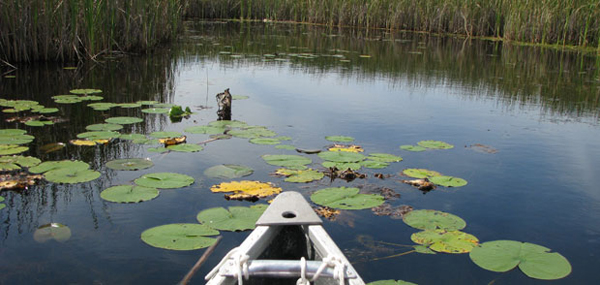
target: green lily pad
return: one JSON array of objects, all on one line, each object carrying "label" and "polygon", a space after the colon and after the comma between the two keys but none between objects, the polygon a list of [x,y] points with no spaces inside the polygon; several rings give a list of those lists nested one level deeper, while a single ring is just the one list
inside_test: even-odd
[{"label": "green lily pad", "polygon": [[174,173],[170,173],[165,172],[161,173],[152,173],[143,175],[139,178],[135,179],[135,183],[140,186],[152,187],[162,189],[169,189],[180,188],[188,186],[194,183],[194,178],[190,176],[182,174]]},{"label": "green lily pad", "polygon": [[6,162],[0,162],[0,171],[10,171],[22,169],[20,168],[22,167],[14,163]]},{"label": "green lily pad", "polygon": [[377,194],[359,194],[359,188],[333,187],[335,188],[328,188],[322,189],[312,194],[310,198],[314,203],[331,208],[353,210],[364,209],[376,207],[384,203],[384,197]]},{"label": "green lily pad", "polygon": [[254,138],[249,140],[250,143],[262,145],[275,145],[281,143],[280,140],[279,140],[275,138]]},{"label": "green lily pad", "polygon": [[48,171],[44,173],[44,178],[50,182],[59,183],[72,184],[86,182],[94,180],[101,176],[100,172],[88,169],[62,168]]},{"label": "green lily pad", "polygon": [[560,254],[556,252],[550,252],[550,249],[542,246],[530,243],[510,240],[497,240],[483,243],[473,249],[469,256],[473,262],[484,269],[496,272],[505,272],[510,270],[517,266],[528,276],[532,278],[547,280],[559,279],[565,277],[571,273],[572,268],[568,260]]},{"label": "green lily pad", "polygon": [[459,187],[467,185],[467,181],[461,178],[449,176],[435,176],[429,178],[430,182],[434,183],[435,184],[447,187]]},{"label": "green lily pad", "polygon": [[75,94],[82,95],[97,94],[102,93],[102,90],[98,89],[74,89],[69,91],[69,92]]},{"label": "green lily pad", "polygon": [[167,147],[168,150],[180,152],[197,152],[203,150],[203,147],[199,145],[183,143],[184,144],[171,145]]},{"label": "green lily pad", "polygon": [[262,157],[265,162],[271,165],[279,166],[296,169],[301,168],[313,162],[311,159],[303,156],[297,155],[264,155],[260,157]]},{"label": "green lily pad", "polygon": [[353,137],[345,136],[341,136],[337,135],[339,136],[326,136],[325,139],[329,141],[336,142],[350,142],[354,141],[354,139]]},{"label": "green lily pad", "polygon": [[378,280],[380,281],[376,281],[365,284],[367,285],[418,285],[415,283],[409,282],[401,280]]},{"label": "green lily pad", "polygon": [[170,151],[166,148],[164,147],[156,147],[152,148],[148,148],[147,151],[155,153],[164,153]]},{"label": "green lily pad", "polygon": [[77,135],[77,138],[81,139],[96,140],[110,140],[114,138],[119,138],[120,134],[120,133],[113,131],[90,131],[92,132],[87,132],[81,133]]},{"label": "green lily pad", "polygon": [[213,121],[209,123],[209,125],[214,127],[231,128],[238,128],[247,127],[247,123],[241,121],[233,120],[221,120],[219,121]]},{"label": "green lily pad", "polygon": [[5,198],[1,196],[0,197],[0,210],[4,209],[6,206],[7,205],[3,203],[1,203],[5,201]]},{"label": "green lily pad", "polygon": [[49,240],[55,240],[59,242],[64,242],[70,239],[71,235],[71,229],[65,225],[58,223],[51,223],[49,224],[43,225],[36,229],[33,235],[34,240],[39,243],[43,243]]},{"label": "green lily pad", "polygon": [[224,127],[204,126],[194,126],[184,129],[185,133],[186,132],[194,134],[220,134],[224,133],[226,129]]},{"label": "green lily pad", "polygon": [[143,120],[142,118],[132,117],[113,117],[105,120],[106,123],[117,124],[122,124],[120,125],[127,124],[132,124],[136,123],[143,122]]},{"label": "green lily pad", "polygon": [[458,230],[462,229],[466,227],[466,222],[461,218],[455,215],[448,213],[440,211],[434,210],[414,210],[404,215],[403,220],[406,224],[414,228],[425,230],[430,230],[441,229],[450,231],[454,230]]},{"label": "green lily pad", "polygon": [[277,135],[276,133],[263,127],[256,127],[252,128],[236,130],[232,130],[227,133],[235,137],[251,139],[255,138],[268,137],[272,137]]},{"label": "green lily pad", "polygon": [[426,245],[431,249],[438,252],[453,253],[465,253],[469,252],[478,245],[479,240],[474,236],[465,232],[457,231],[433,230],[427,230],[411,234],[411,240],[416,243]]},{"label": "green lily pad", "polygon": [[142,106],[142,104],[136,103],[121,103],[117,104],[118,107],[125,108],[138,108]]},{"label": "green lily pad", "polygon": [[53,124],[53,122],[49,121],[48,121],[30,120],[24,123],[24,124],[28,126],[35,127],[40,127]]},{"label": "green lily pad", "polygon": [[415,252],[423,254],[436,254],[436,252],[432,250],[425,246],[421,245],[415,245],[413,247],[415,251]]},{"label": "green lily pad", "polygon": [[95,124],[86,126],[86,130],[91,131],[115,131],[120,130],[124,127],[122,125],[118,124],[109,124],[105,123],[103,124]]},{"label": "green lily pad", "polygon": [[416,143],[420,146],[432,149],[450,149],[454,147],[453,145],[441,141],[429,140],[426,140]]},{"label": "green lily pad", "polygon": [[256,222],[266,209],[267,205],[260,204],[248,207],[233,206],[228,208],[228,210],[222,207],[211,208],[201,211],[197,216],[197,220],[202,224],[214,229],[225,231],[241,231],[254,229]]},{"label": "green lily pad", "polygon": [[385,153],[372,153],[366,158],[375,161],[385,162],[389,163],[394,162],[399,162],[403,160],[403,158],[399,156],[394,155]]},{"label": "green lily pad", "polygon": [[322,179],[325,175],[323,173],[317,170],[311,169],[302,170],[284,169],[278,169],[275,174],[281,175],[288,176],[283,180],[287,182],[301,183],[305,183],[314,181]]},{"label": "green lily pad", "polygon": [[117,106],[118,105],[114,103],[110,103],[100,102],[98,103],[92,103],[87,105],[87,106],[92,108],[97,111],[105,111]]},{"label": "green lily pad", "polygon": [[120,185],[116,186],[110,187],[104,190],[100,193],[100,197],[105,200],[112,202],[119,203],[137,203],[151,200],[155,198],[159,195],[159,191],[155,188],[139,186],[127,185]]},{"label": "green lily pad", "polygon": [[378,169],[386,168],[388,165],[389,167],[389,163],[381,161],[367,160],[359,162],[361,163],[359,164],[365,167],[365,168]]},{"label": "green lily pad", "polygon": [[128,140],[143,140],[147,139],[145,135],[141,134],[121,134],[119,137],[119,139]]},{"label": "green lily pad", "polygon": [[238,178],[250,175],[253,173],[253,169],[245,166],[229,164],[225,164],[223,165],[217,165],[209,168],[204,171],[204,175],[214,178],[229,179]]},{"label": "green lily pad", "polygon": [[358,153],[341,151],[325,151],[327,152],[322,152],[318,153],[318,156],[324,160],[328,161],[346,163],[350,163],[363,161],[366,157],[362,154]]},{"label": "green lily pad", "polygon": [[61,161],[49,161],[43,162],[33,167],[29,167],[29,172],[36,174],[44,173],[52,170],[56,170],[60,169],[69,168],[82,170],[83,169],[87,169],[90,167],[87,163],[80,161],[63,160]]},{"label": "green lily pad", "polygon": [[32,167],[37,165],[41,163],[41,160],[37,158],[29,156],[2,156],[0,159],[0,170],[3,171],[20,169],[22,167]]},{"label": "green lily pad", "polygon": [[106,163],[106,167],[115,170],[131,170],[133,171],[137,170],[146,169],[151,167],[155,164],[149,159],[139,158],[130,158],[126,159],[119,159],[110,161]]},{"label": "green lily pad", "polygon": [[351,169],[356,171],[357,170],[361,169],[362,167],[361,163],[349,163],[337,162],[325,161],[322,163],[323,167],[328,168],[335,167],[339,170],[344,170]]},{"label": "green lily pad", "polygon": [[151,137],[159,139],[164,138],[170,138],[181,137],[182,135],[181,133],[172,131],[158,131],[156,132],[152,132],[150,135]]},{"label": "green lily pad", "polygon": [[167,103],[158,103],[150,105],[154,108],[164,108],[169,109],[174,106],[175,106],[175,104]]},{"label": "green lily pad", "polygon": [[142,105],[146,105],[148,106],[158,104],[158,102],[156,101],[147,100],[144,100],[140,101],[135,102]]},{"label": "green lily pad", "polygon": [[425,169],[419,169],[412,168],[408,169],[404,169],[402,172],[404,175],[415,178],[430,178],[436,176],[440,176],[442,175],[438,172],[434,171]]},{"label": "green lily pad", "polygon": [[34,136],[28,135],[27,135],[25,130],[17,129],[3,129],[1,130],[0,131],[0,144],[9,145],[15,145],[26,144],[31,142],[34,140]]},{"label": "green lily pad", "polygon": [[37,112],[41,114],[49,114],[58,112],[60,110],[57,108],[43,108],[37,111]]},{"label": "green lily pad", "polygon": [[219,235],[219,232],[204,225],[187,223],[182,223],[178,224],[169,224],[155,227],[145,230],[141,235],[141,239],[149,245],[154,247],[172,250],[191,250],[205,248],[210,246],[216,242],[216,239],[207,237],[207,236]]},{"label": "green lily pad", "polygon": [[27,147],[16,145],[6,145],[0,144],[0,155],[8,155],[21,153],[26,151],[30,148],[28,147]]},{"label": "green lily pad", "polygon": [[407,145],[402,145],[401,144],[400,149],[415,152],[419,152],[428,150],[426,148],[421,146]]},{"label": "green lily pad", "polygon": [[166,114],[170,111],[169,110],[168,108],[147,108],[140,110],[144,113],[155,114]]}]

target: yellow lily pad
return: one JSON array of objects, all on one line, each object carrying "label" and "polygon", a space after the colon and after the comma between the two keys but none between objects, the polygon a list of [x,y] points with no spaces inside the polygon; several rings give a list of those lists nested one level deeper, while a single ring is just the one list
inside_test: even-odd
[{"label": "yellow lily pad", "polygon": [[241,181],[224,182],[217,185],[213,185],[210,190],[213,192],[233,192],[233,194],[224,195],[227,199],[242,200],[255,200],[259,198],[264,198],[279,193],[283,190],[269,182],[251,181],[245,180]]}]

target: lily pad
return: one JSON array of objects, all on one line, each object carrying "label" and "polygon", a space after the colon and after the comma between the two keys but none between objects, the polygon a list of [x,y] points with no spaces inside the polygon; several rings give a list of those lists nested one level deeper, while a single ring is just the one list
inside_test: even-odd
[{"label": "lily pad", "polygon": [[330,151],[334,151],[351,152],[357,153],[360,152],[364,152],[364,150],[361,146],[355,145],[347,145],[335,144],[335,145],[327,149]]},{"label": "lily pad", "polygon": [[93,94],[97,94],[102,93],[102,90],[98,89],[92,89],[86,88],[88,89],[74,89],[69,91],[70,93],[75,94],[86,95]]},{"label": "lily pad", "polygon": [[94,140],[110,140],[114,138],[119,138],[120,134],[120,133],[113,131],[90,131],[92,132],[87,132],[81,133],[77,135],[77,138],[83,139]]},{"label": "lily pad", "polygon": [[31,142],[34,140],[34,136],[28,135],[27,135],[25,130],[17,129],[3,129],[1,130],[0,131],[0,144],[9,145],[15,145],[26,144]]},{"label": "lily pad", "polygon": [[417,143],[420,146],[425,147],[431,149],[450,149],[454,147],[454,146],[445,142],[432,140],[425,140]]},{"label": "lily pad", "polygon": [[359,194],[359,188],[333,187],[335,188],[328,188],[322,189],[312,194],[310,198],[314,203],[332,208],[340,209],[353,210],[366,209],[376,207],[384,203],[384,197],[377,194]]},{"label": "lily pad", "polygon": [[159,153],[164,153],[170,151],[167,148],[163,147],[155,147],[153,148],[148,148],[147,150],[148,152]]},{"label": "lily pad", "polygon": [[50,240],[55,240],[59,242],[64,242],[70,239],[71,235],[71,229],[65,225],[58,223],[49,223],[51,224],[42,225],[34,232],[33,237],[35,241],[39,243],[43,243]]},{"label": "lily pad", "polygon": [[35,127],[39,127],[49,125],[55,124],[51,121],[46,121],[34,120],[30,120],[24,123],[24,124],[28,126]]},{"label": "lily pad", "polygon": [[61,161],[47,161],[30,168],[29,167],[29,172],[36,174],[44,173],[53,170],[61,169],[65,168],[82,169],[87,169],[90,167],[87,163],[80,161],[63,160]]},{"label": "lily pad", "polygon": [[59,109],[57,108],[43,108],[37,111],[42,114],[46,114],[55,113],[59,111]]},{"label": "lily pad", "polygon": [[241,121],[233,120],[221,120],[219,121],[213,121],[209,123],[209,125],[214,127],[231,128],[238,128],[247,127],[247,123]]},{"label": "lily pad", "polygon": [[8,155],[21,153],[26,151],[30,148],[28,147],[27,147],[16,145],[4,145],[0,144],[0,155]]},{"label": "lily pad", "polygon": [[411,234],[411,240],[418,244],[428,245],[429,248],[437,252],[454,253],[465,253],[469,252],[478,245],[479,240],[474,236],[465,232],[457,231],[433,230],[427,230]]},{"label": "lily pad", "polygon": [[389,167],[389,163],[381,161],[367,160],[359,162],[361,163],[359,164],[365,167],[365,168],[378,169],[386,168],[388,165]]},{"label": "lily pad", "polygon": [[164,108],[169,109],[174,106],[175,106],[175,104],[167,103],[158,103],[150,105],[154,108]]},{"label": "lily pad", "polygon": [[440,211],[434,210],[414,210],[404,215],[403,220],[406,224],[414,228],[425,230],[430,230],[441,229],[450,231],[454,230],[458,230],[462,229],[466,227],[466,222],[461,218],[455,215],[448,213]]},{"label": "lily pad", "polygon": [[249,140],[250,143],[262,145],[274,145],[282,143],[279,140],[275,138],[254,138]]},{"label": "lily pad", "polygon": [[106,163],[106,167],[115,170],[134,170],[132,171],[150,168],[154,165],[150,159],[138,158],[129,158],[127,159],[119,159],[110,161]]},{"label": "lily pad", "polygon": [[151,200],[155,198],[159,195],[159,191],[155,188],[139,186],[127,185],[120,185],[116,186],[110,187],[104,190],[100,193],[100,197],[105,200],[112,202],[119,203],[137,203]]},{"label": "lily pad", "polygon": [[197,215],[197,219],[200,223],[208,226],[211,228],[224,231],[241,231],[254,229],[256,222],[266,209],[267,205],[260,204],[248,207],[233,206],[228,208],[228,210],[222,207],[211,208],[202,211]]},{"label": "lily pad", "polygon": [[399,156],[394,155],[385,153],[372,153],[366,158],[375,161],[385,162],[389,163],[394,162],[399,162],[403,160],[403,158]]},{"label": "lily pad", "polygon": [[272,137],[277,135],[276,133],[263,127],[256,127],[252,128],[237,130],[232,130],[227,133],[235,137],[251,139],[254,138],[268,137]]},{"label": "lily pad", "polygon": [[63,168],[44,172],[44,178],[50,182],[59,183],[72,184],[86,182],[94,180],[100,177],[100,172],[89,169]]},{"label": "lily pad", "polygon": [[74,140],[70,140],[69,143],[73,144],[71,145],[82,146],[94,146],[99,143],[96,143],[95,141],[84,139],[76,139]]},{"label": "lily pad", "polygon": [[117,104],[118,107],[125,108],[138,108],[142,106],[142,104],[138,103],[121,103]]},{"label": "lily pad", "polygon": [[275,148],[278,149],[291,150],[295,150],[296,148],[295,146],[289,145],[276,145]]},{"label": "lily pad", "polygon": [[467,185],[467,181],[461,178],[449,176],[434,176],[429,178],[430,182],[434,183],[435,184],[447,187],[459,187]]},{"label": "lily pad", "polygon": [[[20,167],[32,167],[37,165],[41,163],[41,160],[37,158],[29,156],[3,156],[1,157],[0,158],[0,170],[6,170],[2,166],[6,164],[11,164],[18,165],[16,169],[20,169]],[[10,169],[6,169],[7,170],[12,170]]]},{"label": "lily pad", "polygon": [[152,132],[150,135],[151,137],[160,139],[163,138],[168,138],[181,137],[182,135],[181,133],[172,131],[158,131],[156,132]]},{"label": "lily pad", "polygon": [[140,101],[135,102],[142,105],[149,105],[147,106],[158,104],[158,102],[157,101],[147,100],[144,100]]},{"label": "lily pad", "polygon": [[105,123],[103,124],[95,124],[86,126],[86,130],[91,131],[115,131],[120,130],[124,127],[122,125],[118,124],[109,124]]},{"label": "lily pad", "polygon": [[109,109],[117,106],[118,105],[114,103],[110,103],[100,102],[98,103],[92,103],[87,105],[87,106],[92,108],[97,111],[105,111],[109,110]]},{"label": "lily pad", "polygon": [[168,108],[145,108],[147,109],[143,109],[140,111],[144,113],[155,114],[166,114],[170,111],[169,110]]},{"label": "lily pad", "polygon": [[297,155],[263,155],[262,157],[265,162],[271,165],[297,169],[302,168],[306,165],[313,163],[311,159],[303,156]]},{"label": "lily pad", "polygon": [[285,176],[287,177],[283,180],[287,182],[303,183],[310,182],[322,179],[325,175],[321,172],[313,169],[299,170],[295,170],[282,168],[277,170],[274,174]]},{"label": "lily pad", "polygon": [[428,149],[426,148],[421,146],[407,145],[402,145],[401,144],[400,149],[409,151],[416,152],[426,151]]},{"label": "lily pad", "polygon": [[364,155],[359,153],[347,152],[328,151],[326,152],[321,152],[317,155],[320,157],[324,160],[328,161],[346,163],[359,162],[365,159]]},{"label": "lily pad", "polygon": [[350,142],[354,141],[354,138],[352,137],[346,136],[342,136],[336,135],[338,136],[326,136],[325,139],[329,141],[336,142]]},{"label": "lily pad", "polygon": [[229,179],[237,178],[247,176],[253,174],[253,169],[245,166],[229,164],[225,164],[223,165],[217,165],[209,168],[204,171],[204,175],[214,178]]},{"label": "lily pad", "polygon": [[322,163],[323,167],[328,168],[335,167],[340,170],[344,170],[349,169],[354,170],[358,170],[362,168],[362,162],[360,163],[349,163],[337,162],[325,161]]},{"label": "lily pad", "polygon": [[194,144],[188,144],[184,143],[184,144],[171,145],[167,147],[168,150],[180,152],[196,152],[200,151],[204,149],[202,146]]},{"label": "lily pad", "polygon": [[510,270],[517,266],[528,276],[532,278],[547,280],[559,279],[565,277],[571,273],[572,268],[568,260],[560,254],[542,246],[530,243],[510,240],[498,240],[483,243],[473,249],[469,256],[473,262],[484,269],[496,272],[505,272]]},{"label": "lily pad", "polygon": [[145,135],[141,134],[121,134],[119,137],[119,139],[128,140],[143,140],[147,139]]},{"label": "lily pad", "polygon": [[178,224],[169,224],[155,227],[145,230],[141,235],[141,239],[149,245],[154,247],[172,250],[191,250],[205,248],[210,246],[216,242],[216,239],[207,237],[207,236],[219,235],[219,232],[204,225],[187,223],[182,223]]},{"label": "lily pad", "polygon": [[162,189],[169,189],[180,188],[188,186],[194,183],[194,178],[190,176],[182,174],[174,173],[162,172],[164,173],[152,173],[143,175],[139,178],[135,179],[135,183],[140,186],[152,187]]},{"label": "lily pad", "polygon": [[226,196],[227,199],[243,200],[244,199],[255,199],[267,197],[276,194],[280,193],[282,189],[274,186],[272,183],[268,182],[250,181],[245,180],[241,181],[224,182],[218,185],[214,185],[209,189],[213,192],[232,192],[234,193]]},{"label": "lily pad", "polygon": [[117,124],[122,124],[120,125],[127,124],[132,124],[136,123],[143,122],[143,120],[142,118],[132,117],[113,117],[105,120],[106,123]]},{"label": "lily pad", "polygon": [[7,205],[3,203],[1,203],[5,201],[5,198],[0,196],[0,210],[4,209],[6,206]]},{"label": "lily pad", "polygon": [[404,169],[402,172],[404,175],[415,178],[428,178],[436,176],[440,176],[442,175],[438,172],[426,169],[420,169],[411,168],[407,169]]},{"label": "lily pad", "polygon": [[224,133],[226,129],[224,127],[204,126],[194,126],[184,129],[185,133],[186,132],[194,134],[220,134]]}]

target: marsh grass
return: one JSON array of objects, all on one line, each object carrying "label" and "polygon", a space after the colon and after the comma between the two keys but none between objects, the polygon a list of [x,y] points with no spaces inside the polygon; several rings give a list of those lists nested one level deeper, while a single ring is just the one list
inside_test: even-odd
[{"label": "marsh grass", "polygon": [[417,0],[190,0],[187,15],[205,18],[227,18],[306,22],[324,24],[332,26],[347,26],[367,28],[379,28],[391,30],[406,30],[448,34],[457,34],[472,37],[494,37],[506,40],[553,45],[566,45],[597,48],[600,53],[600,1],[594,0]]},{"label": "marsh grass", "polygon": [[95,57],[117,51],[142,52],[148,50],[160,43],[175,37],[179,29],[184,7],[184,0],[134,0],[122,1],[100,0],[12,0],[8,1],[0,1],[0,60],[6,62],[28,62],[41,60],[62,61],[71,61]]}]

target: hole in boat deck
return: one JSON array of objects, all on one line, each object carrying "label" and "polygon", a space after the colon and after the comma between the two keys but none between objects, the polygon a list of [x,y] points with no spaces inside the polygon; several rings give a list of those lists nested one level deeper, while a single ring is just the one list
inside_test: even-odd
[{"label": "hole in boat deck", "polygon": [[286,211],[282,213],[282,217],[288,219],[295,218],[297,216],[295,212],[290,211]]}]

